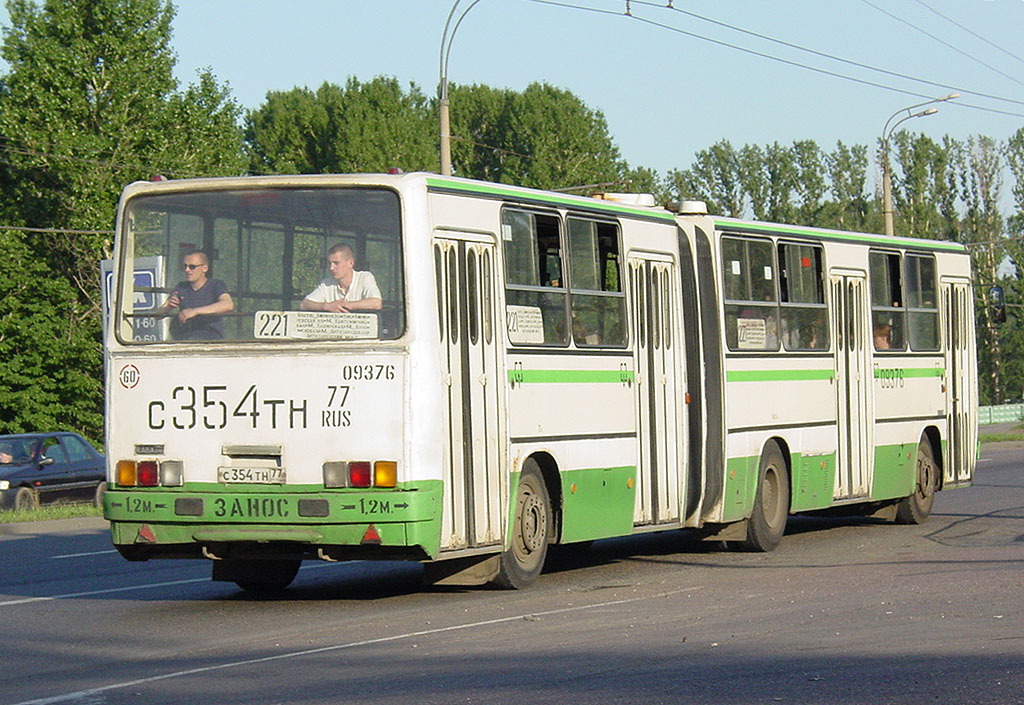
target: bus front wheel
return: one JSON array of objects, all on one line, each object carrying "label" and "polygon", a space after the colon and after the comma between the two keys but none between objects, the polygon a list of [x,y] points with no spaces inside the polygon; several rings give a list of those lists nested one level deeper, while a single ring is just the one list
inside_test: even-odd
[{"label": "bus front wheel", "polygon": [[533,583],[542,572],[551,535],[552,515],[548,493],[539,466],[531,459],[524,463],[517,490],[515,512],[512,529],[511,544],[501,555],[498,574],[493,581],[498,586],[510,589],[521,589]]},{"label": "bus front wheel", "polygon": [[747,537],[742,543],[742,548],[748,551],[767,552],[775,549],[780,543],[785,531],[789,510],[789,499],[790,495],[788,473],[784,456],[776,443],[772,442],[766,446],[760,461],[756,494],[753,509],[747,524]]},{"label": "bus front wheel", "polygon": [[933,504],[937,483],[938,468],[935,463],[931,444],[924,437],[920,442],[918,448],[914,493],[900,500],[897,506],[896,522],[902,524],[920,524],[928,518]]}]

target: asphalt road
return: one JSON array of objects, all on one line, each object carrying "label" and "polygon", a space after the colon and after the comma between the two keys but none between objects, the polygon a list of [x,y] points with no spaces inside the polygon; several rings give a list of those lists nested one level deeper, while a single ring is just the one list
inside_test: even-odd
[{"label": "asphalt road", "polygon": [[1024,449],[994,446],[984,450],[974,488],[938,494],[932,518],[925,525],[906,527],[867,519],[795,518],[779,550],[769,554],[732,553],[673,532],[595,543],[589,550],[558,559],[532,590],[421,589],[418,566],[392,563],[308,564],[283,599],[253,599],[229,584],[211,583],[206,562],[125,563],[112,549],[101,520],[0,526],[0,703],[144,704],[359,703],[419,705],[461,703],[610,705],[618,703],[1024,703]]}]

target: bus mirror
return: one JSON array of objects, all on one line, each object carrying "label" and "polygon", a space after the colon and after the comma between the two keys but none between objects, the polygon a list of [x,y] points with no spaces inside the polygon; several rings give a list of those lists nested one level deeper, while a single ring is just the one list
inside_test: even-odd
[{"label": "bus mirror", "polygon": [[1005,298],[1003,287],[998,286],[994,286],[989,289],[988,296],[989,307],[993,322],[1000,325],[1006,321]]}]

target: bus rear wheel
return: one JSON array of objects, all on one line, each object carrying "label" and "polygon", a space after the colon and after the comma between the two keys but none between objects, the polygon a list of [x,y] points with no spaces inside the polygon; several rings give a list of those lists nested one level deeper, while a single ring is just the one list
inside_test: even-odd
[{"label": "bus rear wheel", "polygon": [[896,522],[900,524],[919,524],[925,521],[930,514],[938,481],[938,469],[935,462],[931,444],[928,440],[923,438],[920,442],[918,448],[915,481],[915,488],[913,494],[900,500],[897,505]]},{"label": "bus rear wheel", "polygon": [[301,564],[301,560],[270,559],[252,560],[227,559],[215,561],[213,565],[213,580],[218,581],[234,582],[238,587],[247,592],[260,593],[271,593],[283,590],[289,586],[294,579]]},{"label": "bus rear wheel", "polygon": [[521,589],[533,583],[542,572],[551,535],[552,515],[548,493],[539,467],[534,460],[530,459],[524,463],[516,494],[516,506],[512,529],[511,545],[501,554],[498,575],[493,579],[494,584],[507,589]]},{"label": "bus rear wheel", "polygon": [[776,443],[772,442],[765,447],[760,461],[757,487],[753,509],[747,524],[747,537],[742,543],[742,548],[748,551],[765,552],[773,550],[779,545],[784,534],[789,512],[789,500],[790,496],[788,472],[784,456]]}]

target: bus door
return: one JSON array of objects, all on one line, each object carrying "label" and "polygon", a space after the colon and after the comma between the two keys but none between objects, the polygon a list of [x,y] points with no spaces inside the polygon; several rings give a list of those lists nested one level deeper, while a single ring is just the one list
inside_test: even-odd
[{"label": "bus door", "polygon": [[653,255],[632,255],[629,260],[632,336],[635,343],[637,426],[639,446],[634,523],[639,525],[662,523],[680,519],[680,497],[684,495],[685,474],[680,469],[682,454],[679,446],[686,433],[685,416],[678,413],[679,361],[679,339],[674,337],[680,329],[675,296],[677,284],[674,265],[670,258]]},{"label": "bus door", "polygon": [[834,363],[837,400],[838,453],[833,498],[840,500],[864,497],[869,494],[872,468],[873,418],[871,408],[872,376],[866,275],[862,272],[840,271],[833,270],[830,275],[832,328],[836,342]]},{"label": "bus door", "polygon": [[501,328],[496,326],[495,244],[493,236],[445,231],[433,240],[434,258],[438,303],[444,398],[444,505],[442,515],[442,548],[463,548],[500,543],[502,539],[501,510],[505,493],[499,459],[501,432],[498,415],[500,382],[499,349]]},{"label": "bus door", "polygon": [[970,282],[962,280],[955,281],[942,279],[941,290],[946,349],[945,353],[948,436],[948,460],[945,464],[944,484],[948,485],[971,482],[973,476],[978,427],[972,411],[978,407],[972,395],[975,362],[971,342],[974,322],[971,304],[972,291]]}]

